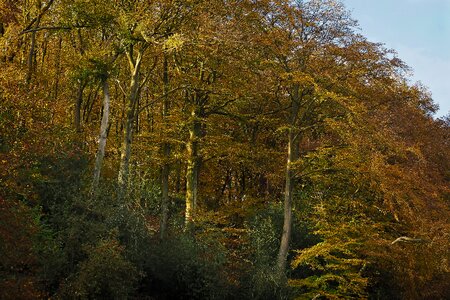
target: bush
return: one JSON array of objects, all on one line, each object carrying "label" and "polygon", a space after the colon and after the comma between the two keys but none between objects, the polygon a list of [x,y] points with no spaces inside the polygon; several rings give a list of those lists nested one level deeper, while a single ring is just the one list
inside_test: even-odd
[{"label": "bush", "polygon": [[115,238],[102,240],[94,247],[85,246],[85,251],[88,257],[87,259],[79,264],[77,272],[69,278],[62,290],[62,298],[93,299],[125,299],[133,293],[138,279],[138,272],[131,262],[127,261],[124,256],[124,249]]},{"label": "bush", "polygon": [[228,291],[226,279],[223,272],[225,260],[225,255],[223,250],[218,243],[209,243],[204,240],[187,235],[182,234],[170,238],[158,244],[153,244],[151,248],[147,250],[148,255],[148,259],[145,270],[147,276],[142,283],[141,294],[148,296],[152,296],[158,299],[223,299],[227,297]]}]

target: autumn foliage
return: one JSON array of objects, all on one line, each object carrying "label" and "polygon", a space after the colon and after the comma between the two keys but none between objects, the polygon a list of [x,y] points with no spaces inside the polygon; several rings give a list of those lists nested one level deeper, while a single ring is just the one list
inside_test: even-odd
[{"label": "autumn foliage", "polygon": [[338,0],[258,1],[189,0],[125,1],[88,0],[0,1],[0,299],[440,299],[447,299],[450,291],[449,238],[450,123],[448,117],[435,118],[436,106],[426,88],[408,78],[409,69],[393,51],[362,36],[346,8]]}]

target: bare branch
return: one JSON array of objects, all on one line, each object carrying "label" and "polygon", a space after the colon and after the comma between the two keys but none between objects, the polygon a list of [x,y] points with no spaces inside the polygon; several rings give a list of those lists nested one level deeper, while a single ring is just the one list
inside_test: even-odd
[{"label": "bare branch", "polygon": [[420,243],[425,243],[426,241],[422,239],[412,238],[404,236],[398,238],[391,243],[391,245],[393,245],[399,242],[403,242]]}]

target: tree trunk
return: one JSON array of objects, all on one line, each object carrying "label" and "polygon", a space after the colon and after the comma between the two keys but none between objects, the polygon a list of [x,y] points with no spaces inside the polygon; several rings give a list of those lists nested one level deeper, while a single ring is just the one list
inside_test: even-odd
[{"label": "tree trunk", "polygon": [[[164,142],[162,146],[163,158],[164,162],[162,167],[161,178],[162,197],[161,202],[161,211],[160,234],[160,238],[164,239],[167,230],[167,226],[169,206],[169,181],[170,167],[169,163],[170,153],[170,145],[168,142]],[[167,118],[169,115],[170,104],[168,95],[169,89],[168,64],[167,57],[164,57],[164,68],[163,72],[164,90],[164,98],[162,112],[163,122],[165,126],[168,123]]]},{"label": "tree trunk", "polygon": [[[79,83],[77,97],[75,105],[74,117],[75,125],[76,132],[79,133],[81,132],[81,113],[83,98],[83,93],[85,88],[87,84],[87,80],[85,79],[79,79],[78,82]],[[84,48],[83,41],[80,28],[77,30],[80,46],[79,45],[80,50],[80,54],[83,58],[84,54]],[[106,83],[102,83],[103,85]]]},{"label": "tree trunk", "polygon": [[47,51],[48,45],[49,35],[47,32],[44,37],[44,40],[42,44],[42,50],[41,63],[40,72],[41,74],[45,72],[44,68],[46,64]]},{"label": "tree trunk", "polygon": [[290,118],[290,126],[288,134],[288,154],[286,166],[285,181],[284,206],[284,218],[283,229],[277,261],[277,268],[280,278],[284,278],[286,270],[287,258],[289,250],[289,245],[292,232],[292,207],[294,187],[295,177],[294,171],[292,169],[292,165],[298,159],[299,155],[298,130],[296,129],[299,110],[299,95],[298,86],[294,90]]},{"label": "tree trunk", "polygon": [[61,73],[61,59],[62,45],[62,41],[63,41],[61,37],[59,37],[58,42],[58,46],[57,50],[55,68],[56,70],[54,88],[54,98],[55,100],[58,99],[59,91],[59,85]]},{"label": "tree trunk", "polygon": [[192,121],[191,125],[189,129],[189,139],[187,145],[187,160],[186,183],[186,198],[185,221],[186,228],[188,228],[192,223],[195,216],[195,212],[197,203],[197,199],[199,171],[198,141],[200,137],[200,130],[201,125],[199,121],[197,112],[193,109],[191,114],[192,116]]},{"label": "tree trunk", "polygon": [[130,64],[131,76],[130,87],[130,91],[125,123],[124,135],[121,148],[121,157],[118,178],[118,195],[119,199],[123,198],[127,190],[129,173],[129,166],[131,154],[131,146],[132,142],[137,102],[139,95],[139,83],[142,54],[140,51],[135,61],[132,57],[132,51],[127,53]]},{"label": "tree trunk", "polygon": [[175,186],[175,190],[176,194],[179,194],[181,190],[181,182],[182,174],[181,176],[182,170],[182,162],[180,159],[176,164],[176,171]]},{"label": "tree trunk", "polygon": [[75,129],[77,133],[81,133],[81,110],[83,99],[83,95],[84,89],[86,85],[85,84],[82,80],[79,80],[79,82],[76,100],[74,110],[74,117]]},{"label": "tree trunk", "polygon": [[104,95],[103,112],[100,131],[98,151],[96,157],[93,180],[91,190],[91,195],[95,195],[97,191],[100,176],[105,150],[107,139],[107,135],[109,119],[109,111],[110,103],[109,86],[106,78],[103,82],[103,91]]},{"label": "tree trunk", "polygon": [[[35,68],[34,60],[35,60],[36,37],[36,31],[31,32],[31,42],[27,60],[28,69],[27,70],[26,81],[28,85],[31,81]],[[40,22],[40,17],[36,22],[36,28],[38,27]]]}]

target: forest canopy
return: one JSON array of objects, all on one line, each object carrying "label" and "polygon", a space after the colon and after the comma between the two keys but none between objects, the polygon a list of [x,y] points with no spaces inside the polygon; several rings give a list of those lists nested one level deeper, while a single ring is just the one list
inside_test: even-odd
[{"label": "forest canopy", "polygon": [[450,117],[432,118],[437,108],[427,88],[408,77],[410,69],[393,50],[364,38],[346,7],[339,0],[69,0],[0,0],[0,299],[447,299],[450,295],[450,209]]}]

